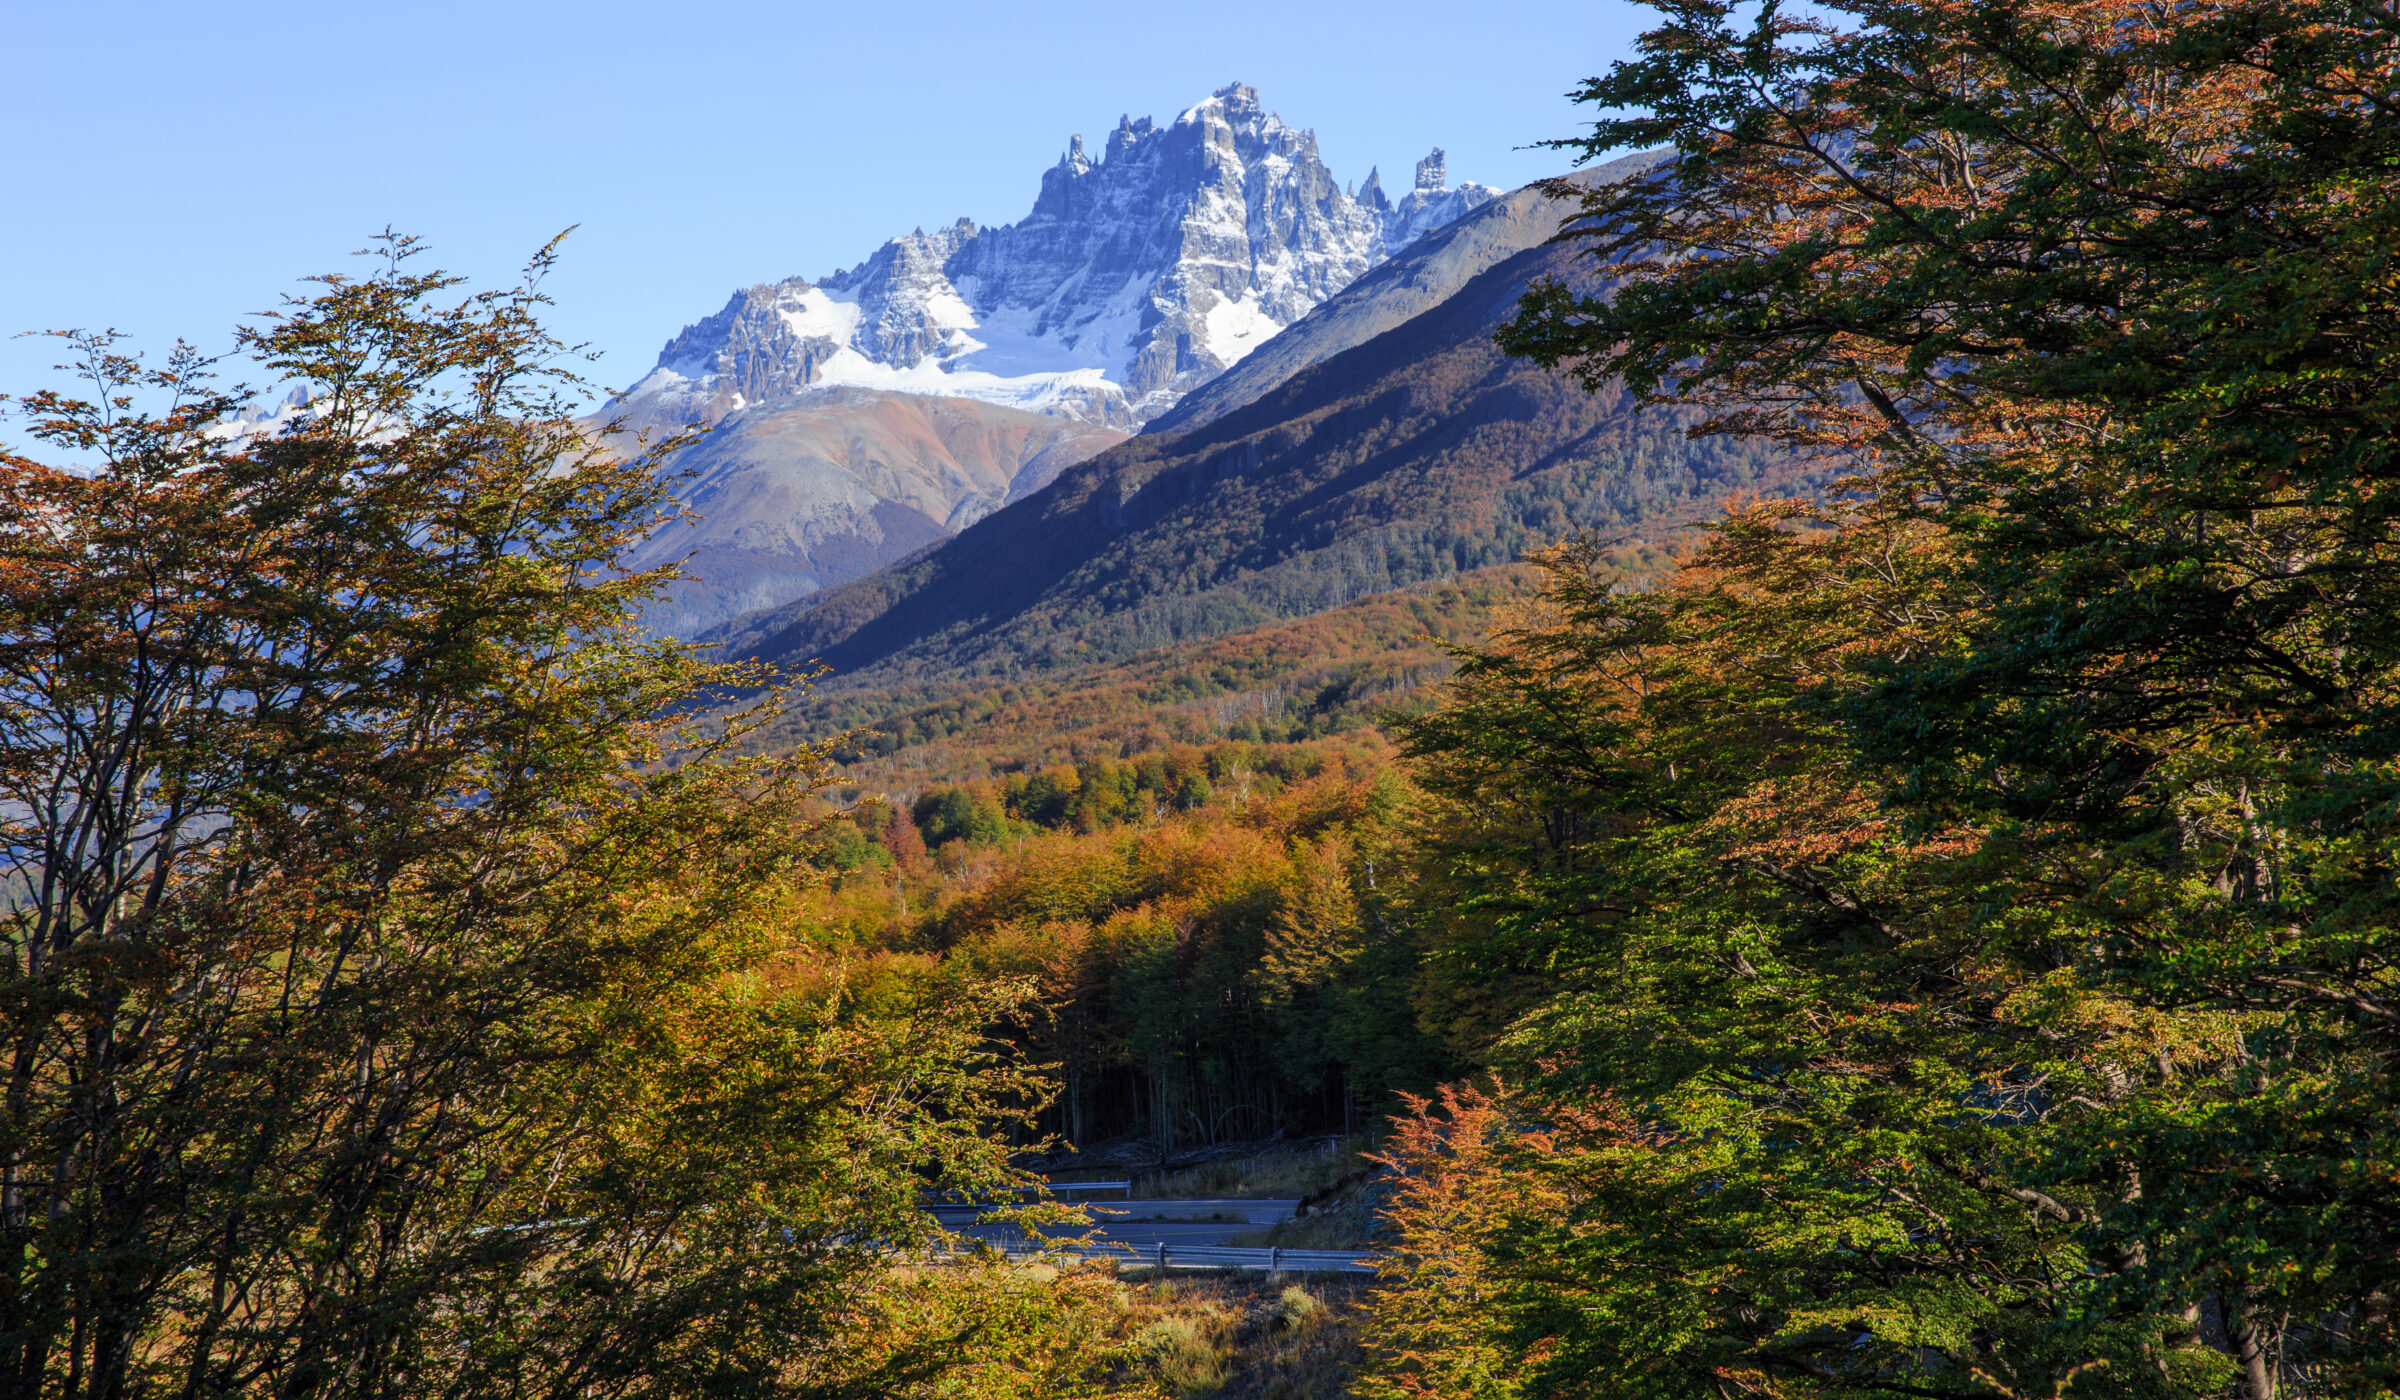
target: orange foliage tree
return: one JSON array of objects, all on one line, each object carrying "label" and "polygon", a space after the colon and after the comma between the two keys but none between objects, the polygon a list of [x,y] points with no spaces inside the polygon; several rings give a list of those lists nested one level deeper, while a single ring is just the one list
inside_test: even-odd
[{"label": "orange foliage tree", "polygon": [[0,1391],[21,1397],[857,1394],[879,1370],[897,1395],[978,1313],[952,1309],[918,1332],[859,1336],[895,1285],[889,1253],[935,1236],[917,1201],[928,1181],[996,1191],[1016,1181],[993,1130],[1039,1091],[980,1030],[1008,1009],[1004,990],[966,988],[964,1005],[869,1016],[853,1001],[778,995],[761,975],[795,932],[781,917],[810,846],[803,798],[824,773],[820,750],[745,760],[732,751],[756,712],[702,729],[682,717],[759,678],[641,636],[635,610],[666,575],[626,573],[617,560],[673,503],[652,462],[597,453],[566,410],[577,389],[539,320],[545,251],[522,287],[470,297],[395,238],[372,276],[331,278],[244,337],[260,369],[312,391],[288,419],[243,424],[190,353],[148,369],[101,337],[76,338],[93,391],[26,398],[34,437],[69,461],[0,455],[0,1062]]},{"label": "orange foliage tree", "polygon": [[1372,1361],[1358,1388],[1366,1400],[1508,1400],[1526,1394],[1520,1348],[1510,1344],[1511,1320],[1501,1303],[1515,1281],[1501,1264],[1510,1232],[1526,1220],[1555,1216],[1561,1198],[1540,1163],[1554,1146],[1548,1133],[1527,1130],[1521,1111],[1501,1090],[1458,1082],[1441,1086],[1432,1098],[1404,1093],[1402,1111],[1392,1117],[1390,1143],[1374,1159],[1390,1170],[1382,1212],[1387,1235],[1376,1261],[1377,1282],[1363,1339]]},{"label": "orange foliage tree", "polygon": [[1803,10],[1670,0],[1640,51],[1583,94],[1611,114],[1573,147],[1671,146],[1644,174],[1569,195],[1613,280],[1607,297],[1538,291],[1508,336],[1521,352],[1716,414],[1707,430],[1774,434],[1848,461],[1846,500],[1737,511],[1681,579],[1637,596],[1565,557],[1543,614],[1466,664],[1447,711],[1413,728],[1429,785],[1453,802],[1436,843],[1442,876],[1484,926],[1460,951],[1474,966],[1551,978],[1556,994],[1508,1042],[1532,1109],[1612,1090],[1649,1135],[1641,1171],[1551,1167],[1577,1186],[1502,1300],[1532,1392],[2156,1396],[2388,1392],[2400,1225],[2389,1184],[2400,1029],[2392,777],[2400,757],[2400,281],[2400,20],[2387,4],[2274,0],[1832,3]]}]

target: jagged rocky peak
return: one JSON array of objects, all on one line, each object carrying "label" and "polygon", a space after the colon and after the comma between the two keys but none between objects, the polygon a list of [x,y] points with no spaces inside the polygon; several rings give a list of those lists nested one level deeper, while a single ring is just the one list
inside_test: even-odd
[{"label": "jagged rocky peak", "polygon": [[1497,195],[1488,185],[1447,189],[1441,151],[1418,164],[1416,188],[1395,204],[1374,175],[1353,195],[1324,166],[1313,131],[1288,126],[1249,86],[1234,82],[1162,124],[1125,114],[1093,152],[1078,133],[1045,173],[1028,216],[1014,224],[980,228],[970,220],[892,240],[863,262],[811,283],[797,277],[737,294],[725,310],[679,334],[635,393],[715,414],[823,384],[975,398],[1122,427],[1137,426],[1231,365],[1395,251]]},{"label": "jagged rocky peak", "polygon": [[1363,204],[1381,213],[1388,213],[1392,207],[1391,202],[1382,189],[1380,183],[1379,168],[1371,167],[1365,181],[1358,191],[1357,198]]},{"label": "jagged rocky peak", "polygon": [[1122,114],[1118,126],[1112,132],[1105,147],[1103,159],[1113,159],[1122,151],[1129,148],[1143,137],[1155,130],[1154,122],[1148,115],[1137,120]]},{"label": "jagged rocky peak", "polygon": [[643,382],[653,395],[677,398],[676,411],[713,420],[749,405],[794,395],[814,382],[823,363],[841,348],[831,327],[809,327],[803,315],[813,289],[805,278],[794,277],[778,283],[757,285],[735,292],[721,311],[687,327],[662,349],[657,366]]},{"label": "jagged rocky peak", "polygon": [[[1453,190],[1446,185],[1446,153],[1438,146],[1415,165],[1414,187],[1396,203],[1385,204],[1386,255],[1396,254],[1435,228],[1443,227],[1499,196],[1501,191],[1491,186],[1469,183]],[[1384,198],[1379,187],[1376,198]]]}]

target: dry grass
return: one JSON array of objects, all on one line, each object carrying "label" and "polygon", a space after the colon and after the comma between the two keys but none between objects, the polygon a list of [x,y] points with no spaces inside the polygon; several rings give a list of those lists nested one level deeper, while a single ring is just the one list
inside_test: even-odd
[{"label": "dry grass", "polygon": [[1336,1400],[1346,1393],[1357,1362],[1356,1320],[1369,1279],[1322,1275],[1304,1280],[1245,1274],[1176,1276],[1130,1283],[1123,1298],[1140,1340],[1139,1370],[1177,1400]]}]

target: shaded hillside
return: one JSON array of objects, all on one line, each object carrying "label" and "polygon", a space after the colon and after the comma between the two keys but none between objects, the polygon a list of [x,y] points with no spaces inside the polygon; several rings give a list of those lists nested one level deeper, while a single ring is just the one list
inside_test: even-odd
[{"label": "shaded hillside", "polygon": [[1578,529],[1657,540],[1704,516],[1729,492],[1797,486],[1792,462],[1772,445],[1684,437],[1682,417],[1636,407],[1622,391],[1588,396],[1566,380],[1500,354],[1489,339],[1530,278],[1574,273],[1568,251],[1543,245],[1485,271],[1442,305],[1294,377],[1267,395],[1190,434],[1137,438],[1065,471],[1049,489],[999,512],[902,565],[726,629],[732,652],[800,665],[822,658],[841,683],[885,684],[917,674],[990,675],[1114,661],[1150,648],[1324,610],[1370,594],[1506,562]]},{"label": "shaded hillside", "polygon": [[781,751],[801,742],[844,733],[845,782],[859,791],[915,792],[928,782],[960,781],[1033,766],[1225,740],[1274,743],[1310,740],[1371,725],[1390,707],[1406,708],[1454,667],[1445,645],[1483,641],[1497,613],[1532,596],[1536,570],[1512,565],[1382,594],[1316,615],[1151,651],[1108,667],[1014,681],[931,680],[882,690],[836,689],[808,695],[749,742],[761,751]]},{"label": "shaded hillside", "polygon": [[[1548,199],[1533,187],[1516,190],[1427,235],[1317,307],[1229,369],[1191,393],[1144,427],[1153,436],[1185,432],[1204,426],[1273,390],[1301,371],[1394,328],[1448,300],[1477,275],[1550,238],[1575,211],[1573,203]],[[1626,157],[1567,177],[1584,186],[1609,183],[1657,164],[1665,154],[1653,152]]]},{"label": "shaded hillside", "polygon": [[[673,469],[692,473],[679,494],[694,518],[670,524],[644,542],[633,561],[642,567],[689,556],[688,574],[645,619],[660,634],[688,636],[739,615],[792,602],[816,590],[873,572],[953,534],[957,529],[1045,486],[1064,468],[1124,438],[1122,431],[976,401],[845,389],[808,392],[733,412],[673,461]],[[671,430],[680,426],[637,417],[627,427]]]}]

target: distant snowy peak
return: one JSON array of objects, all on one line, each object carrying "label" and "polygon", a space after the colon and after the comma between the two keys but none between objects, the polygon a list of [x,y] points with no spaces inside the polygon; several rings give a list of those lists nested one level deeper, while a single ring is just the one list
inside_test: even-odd
[{"label": "distant snowy peak", "polygon": [[814,387],[863,387],[895,392],[962,397],[1113,426],[1131,426],[1121,393],[1097,367],[1008,376],[954,365],[958,355],[926,350],[920,343],[899,354],[876,354],[884,344],[910,345],[921,336],[888,333],[888,320],[868,298],[795,278],[738,291],[718,314],[688,327],[665,347],[655,368],[628,393],[640,422],[654,426],[697,419],[712,421],[749,407],[786,400]]},{"label": "distant snowy peak", "polygon": [[1233,83],[1164,124],[1122,117],[1094,157],[1078,135],[1043,179],[1031,212],[1016,224],[981,229],[969,220],[893,239],[860,264],[811,283],[799,277],[738,292],[718,314],[684,329],[632,394],[650,409],[714,417],[823,385],[975,398],[1125,428],[1159,414],[1408,243],[1498,196],[1489,185],[1448,188],[1442,151],[1418,163],[1414,189],[1394,203],[1373,174],[1356,194],[1345,190],[1321,162],[1313,132],[1292,128],[1260,104],[1256,90]]},{"label": "distant snowy peak", "polygon": [[1380,214],[1383,223],[1386,257],[1395,255],[1430,231],[1451,223],[1502,195],[1497,187],[1470,182],[1454,189],[1446,186],[1446,153],[1438,147],[1416,164],[1414,188],[1395,204],[1381,190],[1378,170],[1371,169],[1364,185],[1357,192],[1358,201]]}]

